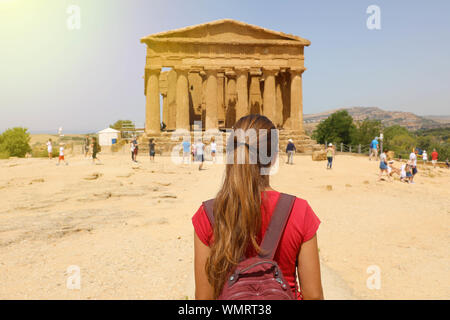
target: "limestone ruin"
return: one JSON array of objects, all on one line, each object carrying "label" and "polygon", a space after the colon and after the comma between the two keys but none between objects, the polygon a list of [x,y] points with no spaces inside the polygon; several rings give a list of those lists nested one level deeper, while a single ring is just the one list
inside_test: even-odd
[{"label": "limestone ruin", "polygon": [[[147,137],[154,136],[161,138],[161,122],[164,123],[166,132],[182,129],[190,131],[194,130],[194,121],[201,121],[203,130],[218,129],[223,130],[232,127],[236,120],[245,115],[255,113],[263,114],[273,121],[277,128],[283,129],[280,138],[289,135],[296,143],[312,147],[313,142],[305,135],[303,127],[302,74],[305,70],[304,63],[304,47],[310,45],[310,41],[297,36],[274,31],[230,19],[224,19],[207,23],[150,35],[140,40],[147,45],[145,72],[146,113],[145,132]],[[162,120],[160,114],[160,100],[162,100]]]}]

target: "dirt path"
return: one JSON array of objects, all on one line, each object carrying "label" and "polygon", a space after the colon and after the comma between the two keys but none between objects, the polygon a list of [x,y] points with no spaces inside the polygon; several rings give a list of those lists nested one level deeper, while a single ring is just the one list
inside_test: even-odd
[{"label": "dirt path", "polygon": [[[191,218],[203,200],[214,196],[221,183],[223,166],[206,163],[207,170],[199,172],[196,165],[180,167],[172,163],[169,158],[158,158],[151,164],[146,157],[139,165],[132,164],[127,155],[102,155],[103,165],[94,165],[81,157],[69,158],[69,166],[57,166],[47,159],[16,159],[0,160],[0,298],[65,299],[193,299],[193,258]],[[298,156],[293,167],[281,163],[279,171],[272,177],[272,186],[280,191],[291,193],[308,200],[322,222],[318,233],[325,298],[401,299],[408,298],[441,299],[449,297],[449,252],[450,172],[439,169],[430,174],[422,169],[413,186],[397,182],[377,182],[377,164],[360,157],[338,156],[333,170],[327,172],[325,162],[312,162],[310,157]],[[381,274],[381,290],[369,290],[366,285],[367,268],[372,265],[380,266]],[[68,266],[78,266],[81,274],[81,290],[69,290],[65,284],[71,274],[67,272]]]}]

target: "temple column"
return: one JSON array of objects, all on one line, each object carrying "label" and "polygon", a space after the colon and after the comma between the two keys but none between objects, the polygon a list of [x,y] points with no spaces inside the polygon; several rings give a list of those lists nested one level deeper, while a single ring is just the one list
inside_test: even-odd
[{"label": "temple column", "polygon": [[275,119],[275,123],[274,121],[275,126],[280,127],[283,125],[283,106],[284,100],[283,102],[282,85],[283,81],[281,71],[278,76],[277,78],[276,76],[276,106]]},{"label": "temple column", "polygon": [[177,74],[176,99],[176,129],[181,129],[190,130],[189,104],[188,78],[188,68],[176,68],[175,70]]},{"label": "temple column", "polygon": [[205,96],[206,104],[206,113],[205,128],[206,130],[211,129],[217,129],[218,125],[218,120],[217,116],[218,112],[218,101],[217,94],[218,90],[217,81],[217,69],[212,69],[205,68],[206,74],[206,98]]},{"label": "temple column", "polygon": [[248,101],[248,90],[247,86],[248,76],[248,68],[237,68],[235,69],[237,76],[236,86],[237,94],[236,117],[236,121],[242,117],[249,114]]},{"label": "temple column", "polygon": [[226,86],[226,115],[225,120],[226,118],[225,124],[228,128],[232,127],[236,121],[236,104],[237,100],[236,85],[236,73],[232,70],[228,70],[225,74],[227,79]]},{"label": "temple column", "polygon": [[168,74],[167,93],[168,118],[166,125],[168,130],[175,130],[176,128],[176,100],[177,76],[176,71],[172,69]]},{"label": "temple column", "polygon": [[168,103],[167,96],[167,92],[166,92],[161,93],[161,94],[163,98],[163,122],[166,126],[167,128],[169,117]]},{"label": "temple column", "polygon": [[303,68],[290,69],[291,77],[291,106],[290,125],[290,129],[301,132],[304,132],[303,127],[303,116],[302,93],[302,74],[305,69]]},{"label": "temple column", "polygon": [[276,123],[276,93],[275,80],[275,76],[279,69],[271,68],[264,68],[263,72],[265,77],[264,83],[263,104],[263,114],[268,118],[274,123]]},{"label": "temple column", "polygon": [[249,92],[250,91],[249,103],[250,107],[250,114],[260,114],[261,112],[262,102],[260,84],[260,78],[262,74],[260,69],[251,69],[249,74],[250,74],[251,79]]},{"label": "temple column", "polygon": [[161,68],[149,68],[148,71],[149,76],[148,77],[146,95],[146,111],[145,132],[148,134],[155,134],[160,133],[161,124],[160,123],[160,107],[159,84],[159,77]]},{"label": "temple column", "polygon": [[217,113],[217,118],[219,121],[221,120],[225,121],[226,117],[225,112],[225,95],[224,90],[225,92],[226,80],[225,75],[223,72],[219,72],[216,74],[217,82],[217,106],[218,110]]},{"label": "temple column", "polygon": [[206,116],[206,87],[207,79],[206,72],[203,70],[199,72],[199,73],[202,79],[202,94],[201,107],[202,111],[201,112],[202,126],[205,126]]}]

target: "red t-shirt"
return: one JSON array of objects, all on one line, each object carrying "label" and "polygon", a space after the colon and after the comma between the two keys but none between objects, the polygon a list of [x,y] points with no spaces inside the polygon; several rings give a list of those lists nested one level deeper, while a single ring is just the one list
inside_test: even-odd
[{"label": "red t-shirt", "polygon": [[[282,236],[277,250],[275,254],[274,259],[278,264],[286,280],[289,284],[295,295],[296,271],[296,262],[299,252],[302,243],[308,241],[315,235],[320,223],[319,219],[315,214],[305,199],[296,198],[289,218]],[[206,213],[202,204],[191,220],[192,221],[196,234],[203,243],[208,246],[212,243],[213,231]],[[262,193],[262,201],[261,208],[262,220],[261,233],[258,237],[258,243],[260,244],[271,218],[272,213],[279,198],[280,193],[276,191],[266,191],[266,198]],[[256,254],[253,248],[251,256]]]},{"label": "red t-shirt", "polygon": [[435,152],[432,152],[431,156],[432,160],[438,160],[438,152],[434,151]]}]

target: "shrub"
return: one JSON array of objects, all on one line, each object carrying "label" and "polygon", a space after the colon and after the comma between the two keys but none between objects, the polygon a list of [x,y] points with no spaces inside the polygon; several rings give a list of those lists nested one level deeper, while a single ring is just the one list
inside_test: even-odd
[{"label": "shrub", "polygon": [[0,135],[0,152],[4,154],[8,153],[9,156],[20,157],[24,157],[27,153],[31,152],[31,148],[29,144],[30,140],[30,134],[28,133],[26,128],[16,127],[14,128],[8,129]]},{"label": "shrub", "polygon": [[8,159],[10,156],[8,151],[4,150],[0,150],[0,159]]},{"label": "shrub", "polygon": [[[38,158],[43,157],[48,157],[48,155],[47,146],[45,145],[39,144],[41,145],[37,145],[33,146],[32,151],[31,150],[32,157]],[[55,147],[54,147],[52,151],[52,156],[54,157],[58,157],[59,155],[59,149]]]}]

